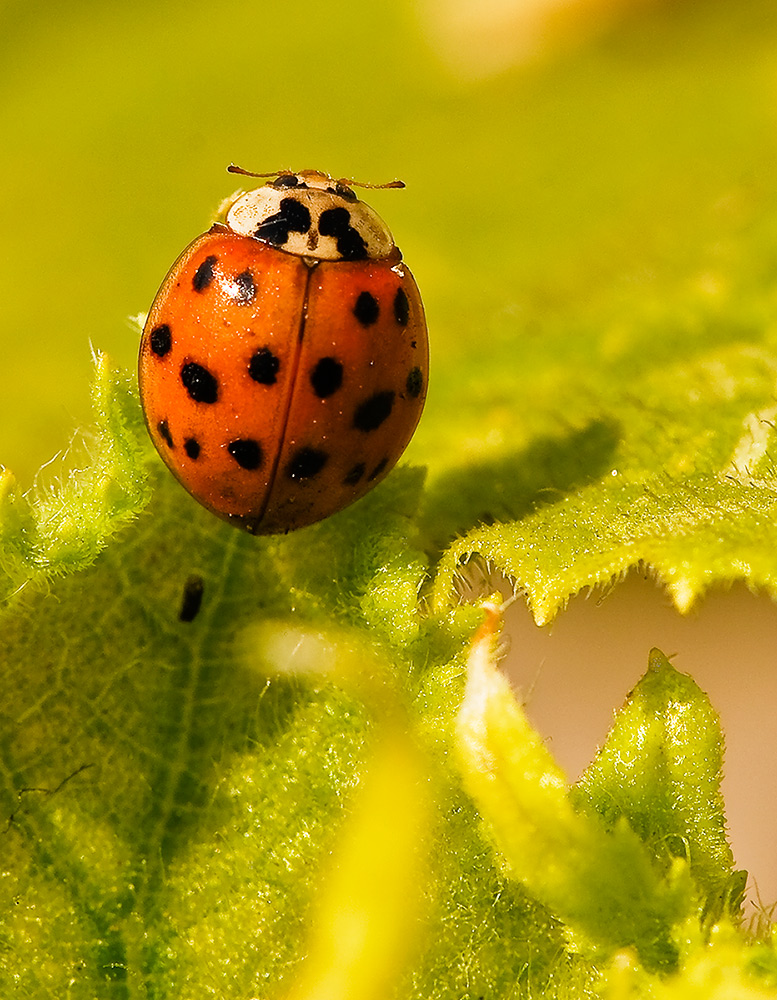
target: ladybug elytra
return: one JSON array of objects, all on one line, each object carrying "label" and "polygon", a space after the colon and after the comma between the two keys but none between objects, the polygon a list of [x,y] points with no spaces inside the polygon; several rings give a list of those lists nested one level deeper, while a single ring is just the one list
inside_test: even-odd
[{"label": "ladybug elytra", "polygon": [[428,367],[428,339],[421,297],[386,224],[354,192],[351,184],[315,171],[283,173],[261,187],[235,197],[221,221],[191,243],[175,263],[152,304],[142,335],[139,363],[140,400],[151,437],[166,465],[189,493],[213,513],[256,534],[282,533],[319,521],[360,498],[388,473],[404,451],[420,418],[426,394]]}]

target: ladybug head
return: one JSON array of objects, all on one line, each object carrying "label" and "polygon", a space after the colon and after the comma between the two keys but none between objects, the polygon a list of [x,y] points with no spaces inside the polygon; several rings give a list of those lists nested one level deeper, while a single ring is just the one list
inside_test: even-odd
[{"label": "ladybug head", "polygon": [[[270,244],[283,251],[314,260],[347,261],[400,257],[389,229],[373,209],[359,199],[353,189],[356,182],[334,178],[320,171],[305,170],[297,172],[281,172],[262,187],[239,195],[227,209],[226,224],[235,232]],[[400,180],[384,185],[357,185],[367,187],[395,187],[404,186]],[[235,166],[230,164],[230,172],[259,177]]]}]

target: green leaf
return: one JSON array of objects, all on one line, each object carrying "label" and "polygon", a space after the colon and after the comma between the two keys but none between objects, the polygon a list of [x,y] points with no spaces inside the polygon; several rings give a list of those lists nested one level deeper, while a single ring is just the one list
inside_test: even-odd
[{"label": "green leaf", "polygon": [[499,672],[496,659],[499,613],[492,609],[472,648],[468,664],[467,690],[457,722],[458,742],[466,786],[481,811],[512,874],[567,925],[572,940],[585,951],[612,954],[616,949],[634,946],[647,970],[673,971],[679,961],[673,937],[674,928],[692,912],[693,892],[686,865],[678,860],[662,874],[629,824],[621,820],[606,828],[595,813],[576,812],[562,773],[537,733],[532,730],[505,677]]},{"label": "green leaf", "polygon": [[[216,982],[220,996],[244,997],[288,978],[301,955],[306,915],[355,786],[361,782],[365,741],[372,725],[340,656],[335,676],[353,695],[313,677],[304,683],[287,673],[300,665],[278,648],[277,638],[305,625],[333,639],[333,622],[357,623],[368,640],[359,668],[377,689],[387,661],[399,687],[414,663],[407,644],[429,656],[429,641],[419,634],[418,588],[425,562],[410,541],[412,512],[422,479],[412,471],[396,476],[357,509],[290,538],[255,539],[219,521],[186,496],[153,455],[134,401],[102,366],[99,373],[101,420],[94,463],[48,496],[46,511],[58,512],[59,534],[16,568],[28,581],[3,607],[3,705],[0,729],[0,810],[5,822],[5,877],[2,882],[0,993],[34,997],[45,996],[196,996]],[[395,760],[407,836],[415,842],[413,781],[404,774],[409,750]],[[153,503],[130,523],[129,510],[146,496],[126,484],[153,483]],[[181,616],[193,578],[203,588],[199,613]],[[30,522],[5,523],[21,554]],[[377,824],[384,813],[371,808],[361,826]],[[259,636],[255,624],[273,621],[279,628]],[[348,858],[346,863],[362,871],[371,858]],[[405,871],[406,850],[393,864]],[[67,532],[80,524],[88,538]],[[404,934],[390,953],[399,955]]]},{"label": "green leaf", "polygon": [[740,883],[739,897],[727,901],[739,906],[744,873],[733,873],[733,856],[725,835],[725,817],[720,787],[723,753],[723,741],[716,712],[690,677],[677,672],[658,649],[650,653],[648,673],[630,694],[601,750],[573,790],[572,799],[575,805],[602,816],[611,830],[624,818],[666,868],[674,857],[686,860],[703,899],[703,909],[710,918],[719,919],[725,897]]},{"label": "green leaf", "polygon": [[112,371],[107,358],[103,355],[97,358],[92,395],[97,427],[83,444],[82,467],[68,469],[62,482],[48,488],[39,485],[32,497],[20,495],[10,474],[4,472],[0,481],[0,601],[31,583],[39,582],[50,576],[81,569],[93,562],[110,537],[133,519],[148,501],[150,492],[143,464],[142,422],[136,400],[134,380]]},{"label": "green leaf", "polygon": [[[598,995],[605,1000],[626,1000],[633,997],[648,997],[652,1000],[769,1000],[775,996],[774,953],[769,946],[745,944],[730,925],[725,922],[713,928],[709,941],[694,941],[688,960],[677,975],[663,979],[647,973],[627,954],[620,954],[605,971]],[[769,974],[764,975],[765,967],[769,967]]]},{"label": "green leaf", "polygon": [[[432,615],[422,595],[426,566],[417,525],[424,476],[404,467],[352,509],[288,537],[252,538],[215,519],[182,492],[150,450],[133,397],[104,364],[98,374],[105,453],[46,499],[52,510],[69,509],[67,524],[92,520],[90,546],[50,545],[46,563],[18,562],[28,579],[3,609],[4,702],[0,744],[0,808],[5,818],[5,876],[0,885],[0,989],[22,996],[198,997],[204,988],[240,1000],[253,995],[382,997],[394,991],[428,1000],[465,994],[507,996],[519,988],[544,996],[626,990],[646,995],[729,961],[732,981],[755,990],[772,975],[773,951],[735,936],[729,949],[708,952],[708,933],[720,935],[738,899],[717,784],[721,747],[716,718],[704,696],[657,655],[580,788],[571,790],[496,668],[494,620],[469,650],[469,676],[460,713],[464,654],[480,612],[470,607]],[[448,760],[453,728],[457,728],[466,786],[491,831],[486,840]],[[109,466],[118,478],[95,498],[83,484],[106,481]],[[31,522],[7,520],[7,531],[23,539]],[[640,962],[623,965],[622,948],[632,948]],[[203,595],[195,613],[189,596],[194,585]],[[154,501],[131,517],[151,487]]]},{"label": "green leaf", "polygon": [[356,1000],[381,1000],[392,989],[409,955],[415,952],[420,923],[421,902],[427,868],[425,854],[428,825],[424,767],[405,729],[395,725],[373,751],[373,757],[331,862],[332,868],[317,901],[314,927],[300,974],[289,995],[290,1000],[338,1000],[345,996]]},{"label": "green leaf", "polygon": [[[777,594],[776,515],[772,452],[774,443],[772,394],[777,368],[771,334],[741,336],[732,324],[729,344],[719,336],[692,352],[687,340],[677,358],[661,357],[659,368],[640,364],[624,383],[624,371],[597,372],[584,391],[598,394],[597,412],[564,413],[566,419],[583,425],[555,439],[538,439],[512,459],[480,466],[479,481],[493,483],[493,489],[470,514],[498,521],[471,529],[444,553],[435,585],[436,606],[443,607],[450,601],[461,566],[474,556],[513,579],[516,589],[525,592],[538,624],[546,623],[579,590],[610,582],[641,562],[666,584],[679,610],[686,610],[710,585],[739,579]],[[629,351],[638,358],[639,341],[646,335],[636,317]],[[667,352],[677,332],[667,328]],[[580,361],[577,378],[586,372]]]}]

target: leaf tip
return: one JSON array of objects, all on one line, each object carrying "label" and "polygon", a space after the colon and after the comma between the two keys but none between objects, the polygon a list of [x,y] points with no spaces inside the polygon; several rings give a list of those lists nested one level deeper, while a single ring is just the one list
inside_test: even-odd
[{"label": "leaf tip", "polygon": [[658,647],[652,647],[649,653],[648,660],[648,671],[652,674],[659,674],[667,669],[671,670],[674,669],[665,654]]},{"label": "leaf tip", "polygon": [[680,613],[686,614],[691,608],[699,595],[699,589],[689,577],[678,577],[670,583],[668,588],[671,597],[675,605]]}]

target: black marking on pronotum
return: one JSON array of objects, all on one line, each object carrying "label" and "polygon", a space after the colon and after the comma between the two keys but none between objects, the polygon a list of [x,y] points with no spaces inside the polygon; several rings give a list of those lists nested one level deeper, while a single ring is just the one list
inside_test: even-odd
[{"label": "black marking on pronotum", "polygon": [[415,366],[408,374],[406,381],[406,389],[409,396],[416,398],[420,395],[423,388],[423,375],[420,367]]},{"label": "black marking on pronotum", "polygon": [[391,414],[396,393],[392,391],[382,391],[374,394],[360,404],[354,415],[353,424],[355,428],[364,432],[370,432],[378,428]]},{"label": "black marking on pronotum", "polygon": [[178,617],[181,622],[192,622],[199,612],[201,606],[204,589],[204,583],[203,578],[199,575],[193,574],[188,577],[184,585],[181,604]]},{"label": "black marking on pronotum", "polygon": [[335,207],[322,212],[319,219],[319,231],[322,236],[338,237],[347,232],[351,227],[351,218],[350,213],[345,207]]},{"label": "black marking on pronotum", "polygon": [[330,357],[324,357],[317,362],[310,375],[311,384],[316,395],[322,399],[329,397],[341,387],[343,378],[343,365],[335,359]]},{"label": "black marking on pronotum", "polygon": [[355,228],[351,227],[351,218],[350,213],[344,206],[328,209],[321,213],[319,220],[319,232],[321,236],[335,237],[338,252],[344,260],[359,260],[367,258],[367,249],[365,241]]},{"label": "black marking on pronotum", "polygon": [[218,382],[214,375],[202,366],[194,362],[187,362],[181,368],[181,381],[191,398],[196,402],[211,404],[216,402],[218,398]]},{"label": "black marking on pronotum", "polygon": [[157,357],[162,358],[170,351],[172,344],[172,339],[170,327],[166,324],[161,324],[152,329],[149,340],[151,350]]},{"label": "black marking on pronotum", "polygon": [[230,293],[233,300],[236,304],[242,306],[252,304],[256,297],[256,287],[252,273],[248,268],[235,277],[233,284],[230,289]]},{"label": "black marking on pronotum", "polygon": [[209,286],[213,279],[214,273],[214,267],[218,259],[216,255],[208,255],[198,267],[192,280],[192,286],[195,292],[201,293]]},{"label": "black marking on pronotum", "polygon": [[288,241],[290,232],[307,233],[311,225],[311,218],[309,209],[295,198],[288,197],[281,200],[278,212],[264,219],[256,229],[254,233],[256,238],[274,245],[282,245]]},{"label": "black marking on pronotum", "polygon": [[250,360],[248,368],[250,377],[257,383],[267,385],[273,385],[276,381],[276,377],[280,367],[280,362],[276,355],[267,347],[262,347],[256,351]]},{"label": "black marking on pronotum", "polygon": [[158,432],[169,448],[173,448],[174,444],[167,420],[162,420],[158,421],[157,428]]},{"label": "black marking on pronotum", "polygon": [[296,480],[308,479],[318,474],[325,466],[329,457],[327,453],[308,446],[301,448],[296,452],[288,463],[286,469],[286,474],[289,479]]},{"label": "black marking on pronotum", "polygon": [[397,291],[394,299],[393,306],[394,315],[397,323],[402,326],[406,326],[409,320],[409,302],[404,289],[400,287]]},{"label": "black marking on pronotum", "polygon": [[357,298],[352,311],[357,320],[364,326],[368,326],[374,324],[377,320],[379,316],[379,305],[377,300],[369,291],[362,291]]}]

